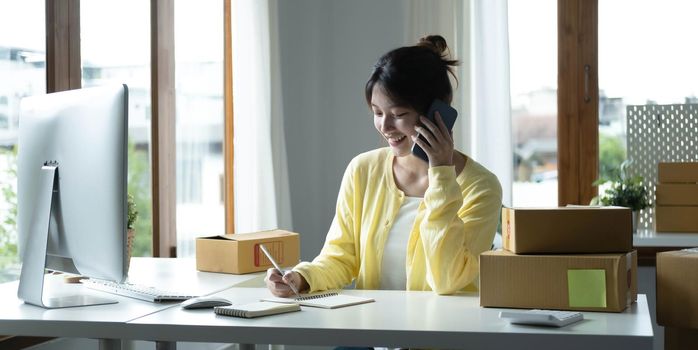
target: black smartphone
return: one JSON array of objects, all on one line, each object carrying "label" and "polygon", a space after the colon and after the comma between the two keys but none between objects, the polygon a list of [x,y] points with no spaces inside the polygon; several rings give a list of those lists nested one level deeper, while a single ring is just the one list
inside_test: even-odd
[{"label": "black smartphone", "polygon": [[[428,109],[425,117],[438,126],[438,124],[435,119],[435,112],[438,111],[445,125],[449,131],[451,131],[458,115],[458,111],[444,101],[437,99],[435,99]],[[424,150],[420,146],[415,143],[412,148],[412,153],[426,162],[428,162],[428,157]],[[424,137],[420,134],[419,138],[428,143]]]}]

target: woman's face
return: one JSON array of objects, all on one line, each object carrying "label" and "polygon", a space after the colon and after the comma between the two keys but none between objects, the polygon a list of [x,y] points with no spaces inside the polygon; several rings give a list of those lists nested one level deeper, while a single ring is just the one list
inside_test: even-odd
[{"label": "woman's face", "polygon": [[371,106],[373,113],[374,126],[390,146],[395,156],[400,157],[410,155],[413,142],[411,136],[416,134],[415,127],[417,124],[419,113],[414,109],[410,107],[396,105],[384,91],[380,84],[374,85],[371,100]]}]

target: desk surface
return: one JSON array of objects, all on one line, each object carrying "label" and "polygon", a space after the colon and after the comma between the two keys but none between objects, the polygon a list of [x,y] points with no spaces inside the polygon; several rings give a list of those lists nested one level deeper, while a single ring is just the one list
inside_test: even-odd
[{"label": "desk surface", "polygon": [[698,247],[698,233],[670,233],[656,232],[653,230],[640,229],[637,233],[633,234],[633,243],[634,247],[680,247],[685,248],[694,247]]},{"label": "desk surface", "polygon": [[[606,348],[622,345],[634,349],[651,349],[653,333],[645,295],[638,296],[638,302],[623,313],[584,312],[584,321],[562,328],[553,328],[512,325],[498,317],[500,309],[480,307],[478,295],[439,296],[432,292],[417,292],[362,290],[347,290],[342,293],[375,298],[376,302],[331,310],[307,307],[298,312],[253,319],[243,319],[216,315],[210,310],[187,310],[172,308],[129,322],[133,336],[138,339],[149,337],[164,341],[194,341],[316,345],[429,347],[446,348],[503,348],[507,346],[542,349],[585,349],[600,345]],[[232,288],[216,294],[241,303],[254,301],[271,294],[264,288]]]},{"label": "desk surface", "polygon": [[[46,276],[46,288],[50,291],[58,291],[57,294],[84,294],[104,297],[117,300],[117,304],[57,309],[50,310],[26,304],[17,298],[18,281],[0,284],[0,334],[14,335],[107,338],[114,338],[114,334],[121,334],[125,322],[177,305],[176,303],[153,303],[88,289],[79,284],[65,284],[61,276]],[[237,284],[254,279],[261,278],[261,274],[238,275],[209,273],[196,271],[194,259],[133,258],[130,265],[129,282],[152,286],[166,290],[175,290],[196,295],[207,295],[223,290]]]},{"label": "desk surface", "polygon": [[194,295],[208,295],[226,289],[232,286],[256,280],[262,281],[265,272],[238,275],[219,273],[202,272],[196,270],[196,263],[194,258],[133,258],[130,266],[128,282],[136,284],[147,285],[166,290],[173,290]]},{"label": "desk surface", "polygon": [[[0,334],[94,338],[277,344],[431,347],[454,348],[502,348],[506,346],[542,349],[587,349],[597,345],[607,349],[623,345],[635,349],[651,349],[653,333],[646,298],[638,295],[638,302],[623,313],[599,313],[585,312],[585,321],[559,329],[512,325],[498,318],[499,309],[480,308],[477,295],[439,296],[431,292],[379,291],[350,290],[343,293],[374,297],[377,302],[332,310],[304,307],[301,312],[251,319],[217,316],[210,310],[183,310],[176,304],[155,304],[114,295],[119,304],[50,310],[24,304],[16,299],[17,282],[0,285]],[[160,287],[174,287],[204,295],[219,290],[216,294],[240,303],[258,300],[270,293],[264,288],[229,288],[235,285],[260,278],[260,274],[242,276],[196,272],[193,260],[179,259],[133,259],[130,281],[136,283],[151,282]],[[88,293],[102,293],[88,289]]]}]

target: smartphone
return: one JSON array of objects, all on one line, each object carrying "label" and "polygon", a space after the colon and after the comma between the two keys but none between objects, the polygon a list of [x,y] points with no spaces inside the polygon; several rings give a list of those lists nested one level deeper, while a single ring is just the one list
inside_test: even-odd
[{"label": "smartphone", "polygon": [[[428,109],[425,117],[438,126],[438,124],[435,119],[435,112],[438,111],[445,125],[449,131],[451,131],[458,115],[458,111],[445,102],[438,99],[435,99]],[[428,157],[424,150],[420,146],[415,143],[412,148],[412,153],[426,162],[429,162]],[[428,143],[424,137],[420,134],[419,138]]]}]

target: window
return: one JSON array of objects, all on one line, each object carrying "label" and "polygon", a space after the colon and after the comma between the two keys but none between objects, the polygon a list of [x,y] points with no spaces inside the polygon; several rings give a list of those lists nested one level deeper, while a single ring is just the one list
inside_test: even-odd
[{"label": "window", "polygon": [[132,256],[152,256],[151,190],[150,143],[151,128],[150,119],[151,104],[150,65],[150,2],[135,0],[124,0],[116,2],[105,2],[97,0],[81,0],[80,5],[80,14],[82,74],[82,86],[87,87],[108,84],[127,84],[129,88],[129,139],[128,162],[128,192],[133,196],[139,216],[134,226],[135,238]]},{"label": "window", "polygon": [[177,205],[177,257],[193,257],[195,253],[194,236],[220,234],[225,231],[224,205],[222,181],[224,172],[223,144],[224,138],[224,109],[223,88],[224,68],[223,64],[224,32],[223,1],[214,1],[178,0],[175,6],[175,81],[176,103],[176,161]]},{"label": "window", "polygon": [[510,58],[511,115],[514,152],[514,179],[512,201],[514,206],[556,206],[558,201],[557,160],[557,28],[556,17],[557,5],[555,0],[512,0],[508,2]]},{"label": "window", "polygon": [[[153,242],[158,246],[158,255],[169,256],[174,253],[171,240],[174,232],[168,223],[174,220],[174,211],[167,210],[174,191],[166,190],[176,172],[160,173],[158,179],[152,180],[153,169],[165,170],[174,162],[167,156],[175,146],[153,144],[151,140],[155,132],[160,138],[170,138],[168,129],[176,132],[176,163],[178,228],[181,233],[184,257],[193,255],[193,234],[224,233],[227,219],[232,228],[232,172],[224,174],[224,149],[232,163],[232,139],[225,135],[224,120],[232,120],[231,70],[224,68],[224,57],[231,57],[229,45],[224,45],[224,32],[229,30],[230,0],[201,3],[189,0],[179,0],[173,13],[174,4],[133,0],[105,3],[95,0],[80,1],[80,33],[68,30],[75,23],[57,16],[69,16],[74,7],[67,3],[55,3],[50,18],[46,18],[45,2],[41,0],[28,0],[17,3],[0,5],[0,73],[5,79],[0,80],[0,282],[17,278],[19,273],[15,220],[16,214],[16,149],[19,109],[19,100],[23,97],[47,92],[47,78],[52,91],[125,82],[129,87],[129,159],[128,192],[135,197],[139,217],[136,223],[136,239],[133,256],[148,256],[153,254]],[[176,106],[161,106],[158,114],[153,106],[152,77],[155,71],[151,53],[158,49],[158,67],[168,67],[168,52],[151,43],[151,33],[155,33],[160,45],[167,45],[175,17],[177,17],[175,47],[176,99],[164,99],[165,103],[176,100]],[[65,47],[67,42],[80,42],[80,47],[69,47],[69,51],[46,56],[46,26],[49,22],[65,32],[50,44]],[[176,128],[169,129],[169,117],[166,112],[176,107]],[[160,96],[166,95],[171,86],[166,84],[155,84]],[[74,67],[72,60],[79,57],[81,66],[79,73],[65,67]],[[151,12],[157,8],[158,23],[151,23]],[[152,201],[153,185],[158,186],[158,198]],[[231,215],[225,216],[226,201]],[[154,165],[155,153],[160,161]]]},{"label": "window", "polygon": [[44,0],[29,0],[17,2],[0,2],[0,74],[0,145],[0,282],[19,279],[19,262],[17,250],[17,238],[16,217],[17,213],[16,184],[16,147],[19,122],[19,103],[22,97],[46,93],[45,33]]},{"label": "window", "polygon": [[[601,176],[609,176],[611,171],[617,168],[626,157],[626,105],[698,103],[698,65],[698,48],[689,44],[698,34],[698,28],[693,17],[698,10],[698,3],[678,0],[658,1],[605,0],[599,2],[599,156],[599,171]],[[623,22],[620,26],[619,19]]]}]

